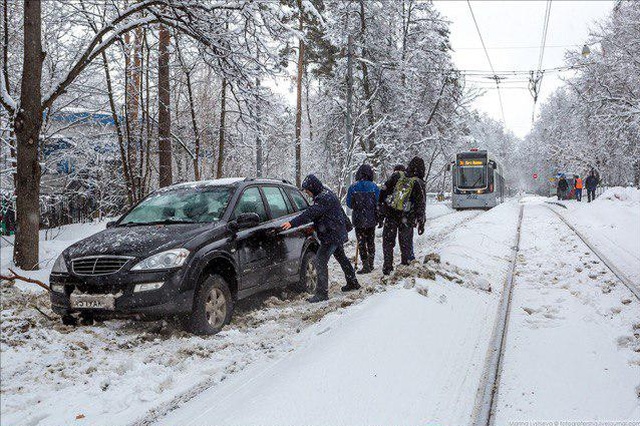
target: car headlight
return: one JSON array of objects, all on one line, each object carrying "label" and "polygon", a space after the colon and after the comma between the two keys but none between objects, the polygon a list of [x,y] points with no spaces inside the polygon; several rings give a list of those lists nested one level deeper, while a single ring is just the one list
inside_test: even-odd
[{"label": "car headlight", "polygon": [[175,268],[182,266],[189,254],[189,251],[183,248],[169,250],[153,255],[141,261],[132,267],[131,271],[156,270]]},{"label": "car headlight", "polygon": [[51,272],[57,274],[64,274],[68,273],[68,271],[64,257],[61,253],[56,260],[52,268]]}]

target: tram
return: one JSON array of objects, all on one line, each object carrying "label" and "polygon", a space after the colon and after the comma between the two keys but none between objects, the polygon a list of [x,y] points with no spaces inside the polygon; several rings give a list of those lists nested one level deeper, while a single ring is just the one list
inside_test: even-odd
[{"label": "tram", "polygon": [[505,183],[501,167],[497,161],[485,150],[471,149],[470,151],[458,153],[455,162],[450,163],[448,171],[452,172],[452,208],[457,210],[466,209],[489,209],[503,202],[505,197]]}]

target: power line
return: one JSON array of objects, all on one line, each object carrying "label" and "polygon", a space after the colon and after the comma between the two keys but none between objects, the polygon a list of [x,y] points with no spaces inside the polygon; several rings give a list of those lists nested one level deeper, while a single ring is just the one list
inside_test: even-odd
[{"label": "power line", "polygon": [[546,5],[542,36],[540,52],[538,64],[538,68],[539,72],[542,68],[542,65],[544,54],[547,36],[550,16],[552,0],[548,0]]},{"label": "power line", "polygon": [[[542,45],[533,45],[529,46],[505,46],[487,47],[487,50],[509,50],[532,49],[540,49]],[[582,44],[572,44],[570,45],[546,45],[546,49],[553,48],[574,48],[578,47],[579,48],[583,46]],[[453,49],[454,51],[463,50],[479,50],[483,47],[454,47]]]},{"label": "power line", "polygon": [[505,118],[503,105],[501,93],[499,83],[499,79],[496,73],[488,52],[483,38],[477,21],[474,13],[472,7],[470,0],[466,0],[472,17],[479,37],[488,62],[491,70],[494,76],[495,80],[500,107],[503,123],[504,126],[506,126],[506,122]]},{"label": "power line", "polygon": [[537,70],[535,73],[531,70],[530,77],[529,88],[533,98],[532,117],[532,123],[535,121],[535,111],[538,97],[540,92],[544,71],[542,71],[542,67],[548,31],[552,0],[547,0],[543,22],[543,24],[540,51]]}]

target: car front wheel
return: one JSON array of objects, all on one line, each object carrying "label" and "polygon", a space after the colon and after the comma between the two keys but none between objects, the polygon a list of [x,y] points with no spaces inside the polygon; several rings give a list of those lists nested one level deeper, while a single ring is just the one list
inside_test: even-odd
[{"label": "car front wheel", "polygon": [[232,296],[227,283],[224,278],[218,275],[212,275],[205,278],[200,285],[195,298],[193,311],[185,320],[185,328],[191,333],[203,335],[212,335],[218,333],[224,326],[230,322],[233,310],[233,303]]}]

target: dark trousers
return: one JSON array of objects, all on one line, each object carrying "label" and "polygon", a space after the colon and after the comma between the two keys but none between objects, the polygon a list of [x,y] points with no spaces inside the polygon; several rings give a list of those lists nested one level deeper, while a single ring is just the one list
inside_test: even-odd
[{"label": "dark trousers", "polygon": [[373,269],[373,267],[375,256],[375,227],[370,228],[355,228],[356,237],[358,242],[358,247],[362,262],[364,268]]},{"label": "dark trousers", "polygon": [[588,198],[588,202],[595,200],[596,196],[596,189],[594,188],[592,189],[588,188],[587,191]]},{"label": "dark trousers", "polygon": [[575,191],[576,200],[579,202],[581,201],[582,195],[582,189],[580,188],[576,188]]},{"label": "dark trousers", "polygon": [[383,248],[384,262],[383,271],[391,271],[393,267],[394,250],[397,236],[399,241],[401,254],[401,263],[406,265],[415,259],[413,252],[413,227],[406,223],[404,223],[400,220],[395,220],[390,218],[386,218],[384,223],[383,236]]},{"label": "dark trousers", "polygon": [[328,262],[332,255],[339,263],[344,273],[347,283],[351,283],[356,282],[356,276],[352,265],[346,255],[342,244],[330,244],[332,245],[321,244],[316,256],[316,264],[318,275],[318,280],[316,294],[328,295]]}]

